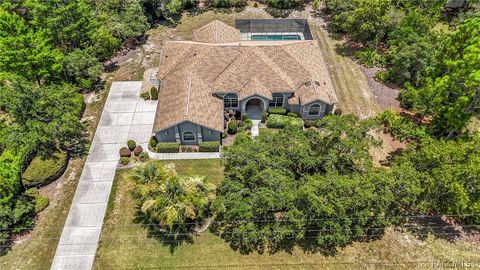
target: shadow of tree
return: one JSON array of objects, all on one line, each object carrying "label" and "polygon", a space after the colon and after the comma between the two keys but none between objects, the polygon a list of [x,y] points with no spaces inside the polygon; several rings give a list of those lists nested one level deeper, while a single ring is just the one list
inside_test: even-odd
[{"label": "shadow of tree", "polygon": [[172,231],[166,229],[164,226],[157,224],[153,221],[143,212],[142,212],[139,207],[136,209],[135,216],[133,222],[137,224],[141,224],[143,228],[147,230],[148,236],[157,240],[163,245],[169,248],[169,253],[173,254],[179,246],[187,243],[192,245],[193,243],[194,233],[188,233],[188,231],[177,227],[177,228],[174,227]]},{"label": "shadow of tree", "polygon": [[419,239],[424,240],[430,235],[432,235],[436,238],[442,239],[451,242],[453,242],[459,238],[464,234],[471,234],[475,233],[478,234],[479,232],[472,227],[461,223],[452,219],[448,219],[437,216],[425,216],[423,217],[418,217],[410,219],[406,225],[403,229],[413,235]]}]

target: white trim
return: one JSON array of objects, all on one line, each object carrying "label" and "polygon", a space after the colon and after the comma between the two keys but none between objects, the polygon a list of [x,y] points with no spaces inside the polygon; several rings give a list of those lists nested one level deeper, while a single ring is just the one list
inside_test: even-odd
[{"label": "white trim", "polygon": [[262,102],[263,106],[261,107],[263,107],[262,111],[266,111],[267,109],[267,105],[265,101],[261,98],[257,96],[252,96],[250,97],[242,100],[243,104],[242,108],[242,112],[246,112],[247,104],[250,100],[254,99],[258,99]]},{"label": "white trim", "polygon": [[[196,133],[190,130],[185,130],[187,131],[183,131],[181,135],[182,142],[197,142],[197,136],[195,135]],[[185,133],[192,133],[194,138],[194,140],[185,140],[184,137]]]},{"label": "white trim", "polygon": [[[307,116],[318,116],[322,115],[322,106],[323,108],[322,104],[318,103],[314,103],[310,105],[309,105],[307,113]],[[311,107],[316,105],[317,105],[318,105],[319,109],[319,113],[317,114],[310,114]]]}]

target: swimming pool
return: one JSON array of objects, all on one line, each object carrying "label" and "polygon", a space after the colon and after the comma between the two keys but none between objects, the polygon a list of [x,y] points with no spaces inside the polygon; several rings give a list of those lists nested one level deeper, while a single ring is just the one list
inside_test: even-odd
[{"label": "swimming pool", "polygon": [[262,40],[272,41],[285,40],[299,40],[301,39],[299,35],[252,35],[251,38],[251,40],[257,41]]}]

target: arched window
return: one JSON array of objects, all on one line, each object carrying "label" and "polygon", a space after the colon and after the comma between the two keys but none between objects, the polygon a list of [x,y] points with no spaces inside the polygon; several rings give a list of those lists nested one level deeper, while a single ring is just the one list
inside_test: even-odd
[{"label": "arched window", "polygon": [[275,93],[273,94],[272,95],[273,99],[269,102],[269,107],[283,107],[284,97],[284,95],[280,93]]},{"label": "arched window", "polygon": [[320,115],[321,111],[321,106],[318,104],[314,104],[309,107],[308,116],[316,116]]},{"label": "arched window", "polygon": [[194,133],[190,131],[185,131],[187,132],[184,132],[182,136],[183,136],[183,141],[188,142],[196,141],[195,140],[195,135]]},{"label": "arched window", "polygon": [[230,93],[224,96],[224,107],[227,108],[234,108],[238,107],[238,98],[237,94],[231,93]]}]

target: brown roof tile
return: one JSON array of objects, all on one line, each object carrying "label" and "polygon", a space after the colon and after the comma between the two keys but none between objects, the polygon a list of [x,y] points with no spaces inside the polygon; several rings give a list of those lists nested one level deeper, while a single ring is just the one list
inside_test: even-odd
[{"label": "brown roof tile", "polygon": [[173,73],[163,81],[160,91],[161,94],[159,98],[154,125],[154,131],[165,129],[185,121],[190,121],[198,124],[218,131],[223,132],[223,119],[222,115],[223,109],[223,101],[212,95],[213,90],[211,86],[203,80],[195,73],[191,71]]},{"label": "brown roof tile", "polygon": [[237,98],[242,99],[251,96],[255,94],[258,94],[270,99],[272,98],[272,94],[268,89],[268,88],[263,85],[257,78],[258,77],[253,77],[238,91],[239,97]]},{"label": "brown roof tile", "polygon": [[198,42],[207,43],[226,43],[235,42],[240,40],[240,32],[239,30],[220,21],[216,20],[209,23],[198,29],[194,30],[193,35],[193,40]]},{"label": "brown roof tile", "polygon": [[[301,41],[279,41],[275,42],[255,41],[218,44],[201,43],[189,41],[172,41],[165,44],[161,59],[159,78],[162,82],[154,129],[156,131],[164,129],[183,121],[188,120],[219,131],[223,131],[223,120],[221,116],[223,109],[223,101],[212,94],[216,93],[238,92],[241,99],[256,93],[271,98],[271,93],[278,92],[294,93],[294,98],[289,99],[290,104],[306,104],[318,99],[328,103],[336,103],[337,99],[326,64],[316,41],[308,40]],[[212,28],[213,23],[203,27]]]}]

